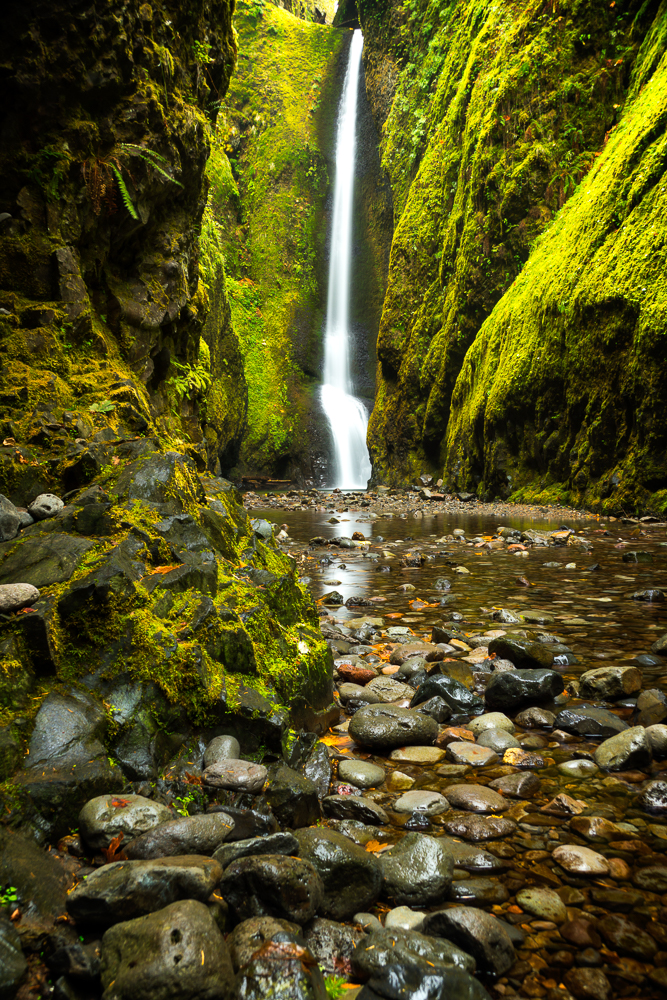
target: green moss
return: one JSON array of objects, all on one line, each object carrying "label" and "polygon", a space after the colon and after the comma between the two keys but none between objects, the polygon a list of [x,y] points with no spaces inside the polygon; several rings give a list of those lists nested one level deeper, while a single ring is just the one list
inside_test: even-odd
[{"label": "green moss", "polygon": [[[383,163],[392,181],[396,221],[388,286],[378,343],[379,389],[368,435],[376,475],[389,482],[407,479],[423,468],[440,473],[452,391],[465,355],[487,317],[522,272],[536,239],[584,180],[624,104],[624,88],[650,14],[634,17],[642,6],[639,1],[613,7],[587,2],[561,4],[560,14],[548,6],[517,5],[509,0],[416,0],[402,7],[404,32],[395,31],[394,55],[401,67],[397,90],[384,128],[382,144]],[[360,3],[362,23],[371,5]]]},{"label": "green moss", "polygon": [[[626,108],[587,177],[539,240],[525,269],[492,313],[466,358],[455,388],[447,446],[447,469],[462,482],[479,483],[479,491],[524,487],[537,494],[543,489],[566,491],[570,501],[609,513],[662,505],[667,476],[665,423],[659,418],[667,402],[663,364],[667,326],[667,290],[664,282],[667,194],[661,175],[666,151],[664,117],[667,104],[667,12],[664,3],[638,55]],[[656,48],[664,54],[657,62]]]}]

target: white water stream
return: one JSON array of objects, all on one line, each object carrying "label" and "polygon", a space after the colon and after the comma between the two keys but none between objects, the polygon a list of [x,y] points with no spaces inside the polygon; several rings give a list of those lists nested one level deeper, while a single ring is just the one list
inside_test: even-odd
[{"label": "white water stream", "polygon": [[325,337],[324,376],[321,392],[321,404],[331,427],[335,450],[333,475],[334,485],[343,488],[365,488],[372,471],[366,441],[368,414],[362,402],[354,397],[349,362],[349,311],[353,197],[355,165],[355,141],[359,72],[363,43],[362,31],[355,30],[351,44],[347,69],[339,108],[336,145],[334,199]]}]

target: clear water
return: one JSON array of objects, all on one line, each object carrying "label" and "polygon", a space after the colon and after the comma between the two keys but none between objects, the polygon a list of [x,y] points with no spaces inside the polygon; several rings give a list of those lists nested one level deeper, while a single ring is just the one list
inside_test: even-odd
[{"label": "clear water", "polygon": [[354,187],[357,98],[363,40],[361,31],[356,30],[353,36],[339,110],[336,147],[336,167],[326,323],[324,347],[324,380],[321,389],[321,404],[331,428],[334,444],[334,459],[331,485],[343,488],[365,488],[372,471],[366,441],[368,415],[362,402],[354,396],[349,357],[349,309],[351,269],[353,191]]}]

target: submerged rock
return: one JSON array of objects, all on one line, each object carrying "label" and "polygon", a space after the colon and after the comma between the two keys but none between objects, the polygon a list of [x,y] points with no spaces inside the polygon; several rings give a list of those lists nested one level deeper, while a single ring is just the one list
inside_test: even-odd
[{"label": "submerged rock", "polygon": [[350,721],[349,734],[361,745],[380,750],[417,744],[428,745],[433,743],[438,733],[438,724],[428,716],[408,709],[390,705],[371,705],[358,710]]},{"label": "submerged rock", "polygon": [[453,860],[438,839],[414,832],[407,834],[390,850],[382,854],[380,858],[383,880],[383,894],[397,903],[419,906],[437,902],[446,898],[446,894],[452,880]]}]

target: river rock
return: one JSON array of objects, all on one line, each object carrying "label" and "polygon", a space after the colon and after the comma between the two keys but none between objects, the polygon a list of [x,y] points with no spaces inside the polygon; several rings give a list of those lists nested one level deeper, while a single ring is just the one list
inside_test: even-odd
[{"label": "river rock", "polygon": [[406,835],[391,849],[380,856],[380,862],[383,878],[383,894],[398,903],[416,906],[431,904],[444,899],[451,883],[454,864],[450,855],[436,838],[413,832]]},{"label": "river rock", "polygon": [[5,495],[0,494],[0,542],[10,541],[17,535],[21,521],[20,513],[12,502]]},{"label": "river rock", "polygon": [[513,965],[516,957],[515,951],[509,936],[502,923],[495,917],[480,909],[464,906],[438,911],[428,915],[424,924],[426,934],[437,937],[444,937],[471,955],[476,961],[479,971],[492,975],[501,976]]},{"label": "river rock", "polygon": [[363,789],[375,787],[383,783],[386,773],[383,768],[366,761],[352,760],[347,759],[339,761],[338,774],[342,781]]},{"label": "river rock", "polygon": [[27,583],[16,583],[14,584],[4,584],[0,585],[0,614],[4,614],[24,608],[33,604],[40,596],[40,591],[35,587]]},{"label": "river rock", "polygon": [[492,750],[500,756],[509,748],[518,748],[522,745],[513,735],[505,730],[499,729],[486,729],[477,737],[477,745],[481,747],[485,747]]},{"label": "river rock", "polygon": [[499,730],[504,731],[511,734],[515,732],[515,726],[511,719],[502,713],[498,712],[486,713],[473,719],[467,724],[467,728],[477,737],[482,733],[488,730],[494,731]]},{"label": "river rock", "polygon": [[223,869],[239,858],[267,854],[280,854],[290,856],[298,855],[299,846],[298,842],[292,833],[285,831],[263,836],[259,836],[224,844],[215,851],[214,857],[221,865]]},{"label": "river rock", "polygon": [[570,994],[579,1000],[609,1000],[611,993],[611,984],[602,970],[594,968],[579,968],[570,970],[563,976],[563,983]]},{"label": "river rock", "polygon": [[420,685],[411,700],[410,707],[412,708],[434,697],[441,697],[449,706],[455,714],[478,715],[483,711],[483,704],[481,699],[460,682],[452,677],[445,674],[436,674],[425,679]]},{"label": "river rock", "polygon": [[392,751],[389,758],[392,762],[427,765],[433,765],[438,763],[445,759],[445,751],[439,747],[429,746],[407,746]]},{"label": "river rock", "polygon": [[285,765],[280,764],[271,768],[265,790],[266,800],[281,826],[295,829],[317,823],[321,815],[317,789],[313,781]]},{"label": "river rock", "polygon": [[447,759],[456,764],[465,764],[474,767],[482,767],[497,762],[499,758],[498,754],[493,750],[486,746],[464,742],[452,742],[447,745],[446,751]]},{"label": "river rock", "polygon": [[[341,967],[350,967],[352,956],[357,945],[365,936],[364,932],[355,927],[350,927],[334,921],[321,918],[317,918],[309,924],[305,937],[305,943],[309,950],[324,972],[329,975],[338,975]],[[354,918],[355,923],[359,922]]]},{"label": "river rock", "polygon": [[496,839],[508,836],[516,831],[518,825],[513,821],[506,818],[491,816],[492,817],[474,814],[447,819],[443,824],[444,829],[452,836],[475,842]]},{"label": "river rock", "polygon": [[530,772],[506,775],[489,782],[488,788],[492,789],[510,798],[526,799],[530,799],[540,791],[541,784],[538,776]]},{"label": "river rock", "polygon": [[233,967],[236,971],[249,964],[254,954],[268,941],[272,940],[277,933],[283,932],[298,934],[302,931],[299,925],[287,920],[270,917],[253,917],[239,923],[227,938]]},{"label": "river rock", "polygon": [[431,716],[437,722],[441,724],[449,720],[453,714],[452,710],[445,700],[439,696],[435,696],[423,702],[417,707],[417,711]]},{"label": "river rock", "polygon": [[438,724],[428,715],[391,705],[369,705],[358,710],[351,719],[349,727],[349,735],[359,744],[370,748],[383,750],[410,745],[432,745],[438,733]]},{"label": "river rock", "polygon": [[28,506],[27,510],[34,521],[40,521],[51,518],[58,514],[65,506],[63,501],[53,494],[46,493],[38,495]]},{"label": "river rock", "polygon": [[384,703],[388,703],[398,701],[402,699],[411,699],[414,693],[413,688],[409,685],[396,680],[389,676],[380,675],[376,677],[369,683],[365,686],[365,690],[377,696],[379,702]]},{"label": "river rock", "polygon": [[639,806],[645,811],[651,814],[660,814],[667,813],[667,781],[658,779],[649,782],[638,799]]},{"label": "river rock", "polygon": [[453,902],[463,903],[475,906],[491,906],[503,904],[511,898],[507,889],[500,883],[489,878],[457,878],[452,883],[449,894],[449,899]]},{"label": "river rock", "polygon": [[609,865],[607,859],[600,854],[587,847],[572,845],[561,845],[553,851],[552,857],[569,873],[587,876],[594,876],[607,875],[609,871]]},{"label": "river rock", "polygon": [[163,804],[139,795],[128,794],[123,796],[103,795],[90,800],[81,810],[78,817],[78,824],[81,837],[92,850],[98,851],[109,846],[112,840],[121,833],[126,841],[137,838],[152,829],[174,818],[172,810]]},{"label": "river rock", "polygon": [[473,958],[448,941],[435,940],[415,931],[394,928],[375,930],[359,942],[352,956],[352,970],[361,977],[375,976],[388,966],[406,966],[433,973],[455,967],[475,972],[475,963]]},{"label": "river rock", "polygon": [[605,738],[610,737],[629,728],[628,724],[610,711],[592,706],[583,705],[576,708],[568,708],[561,711],[556,718],[556,724],[557,728],[576,735],[601,737]]},{"label": "river rock", "polygon": [[594,761],[586,759],[574,759],[558,763],[558,771],[565,776],[571,778],[586,778],[596,773],[599,769],[598,765]]},{"label": "river rock", "polygon": [[335,921],[343,921],[351,918],[355,912],[371,907],[377,901],[382,883],[382,874],[379,862],[373,855],[354,843],[341,833],[333,830],[317,828],[299,830],[296,834],[299,845],[298,856],[312,864],[322,880],[324,894],[320,912]]},{"label": "river rock", "polygon": [[162,823],[136,838],[123,848],[129,859],[149,859],[182,855],[211,855],[228,838],[234,828],[234,820],[223,812],[178,818]]},{"label": "river rock", "polygon": [[488,647],[489,653],[511,661],[518,669],[549,669],[553,663],[553,654],[547,646],[524,639],[508,635],[504,635],[492,639]]},{"label": "river rock", "polygon": [[524,669],[522,670],[493,673],[485,689],[485,702],[490,708],[511,709],[529,702],[552,702],[564,689],[563,677],[557,672],[547,669]]},{"label": "river rock", "polygon": [[635,923],[621,914],[609,914],[598,922],[597,929],[611,949],[622,955],[627,955],[645,962],[651,962],[658,948],[655,940]]},{"label": "river rock", "polygon": [[492,813],[501,812],[508,807],[506,800],[497,792],[482,785],[464,784],[450,785],[444,790],[448,801],[452,807],[478,813]]},{"label": "river rock", "polygon": [[440,836],[439,841],[445,850],[451,855],[455,869],[461,869],[476,874],[496,875],[508,866],[508,862],[494,855],[478,846],[445,836]]},{"label": "river rock", "polygon": [[425,913],[421,911],[416,911],[407,906],[398,906],[389,911],[385,917],[385,928],[388,930],[394,929],[414,931],[420,932],[423,924]]},{"label": "river rock", "polygon": [[528,913],[541,919],[553,921],[558,924],[564,923],[567,919],[567,911],[564,903],[554,890],[546,888],[528,888],[520,890],[517,894],[517,904]]},{"label": "river rock", "polygon": [[667,695],[662,691],[655,689],[649,689],[641,692],[637,699],[637,707],[638,711],[637,724],[643,725],[647,727],[661,723],[667,718]]},{"label": "river rock", "polygon": [[637,726],[616,735],[604,741],[596,750],[594,754],[595,760],[599,767],[613,771],[644,767],[651,762],[652,758],[651,746],[644,727]]},{"label": "river rock", "polygon": [[[490,1000],[489,995],[480,982],[469,973],[457,967],[440,967],[436,970],[433,963],[425,968],[419,967],[407,958],[403,958],[402,964],[391,964],[378,970],[357,995],[357,1000],[396,1000],[396,998],[429,998],[429,1000]],[[653,976],[662,970],[656,970]]]},{"label": "river rock", "polygon": [[262,790],[268,773],[267,768],[262,765],[243,760],[224,759],[207,767],[202,774],[202,782],[207,785],[238,791],[256,793]]},{"label": "river rock", "polygon": [[449,803],[445,797],[435,792],[417,790],[408,792],[397,799],[393,807],[395,812],[412,815],[417,812],[429,817],[441,814],[449,810]]},{"label": "river rock", "polygon": [[237,976],[235,997],[245,1000],[265,1000],[269,997],[287,996],[292,1000],[325,1000],[327,993],[322,972],[315,958],[304,945],[302,935],[284,931],[276,931],[265,944],[252,955],[248,963],[240,969]]},{"label": "river rock", "polygon": [[641,690],[642,684],[642,672],[635,666],[612,666],[608,667],[601,667],[584,672],[580,678],[580,697],[585,698],[590,698],[598,700],[614,699],[627,697]]},{"label": "river rock", "polygon": [[310,863],[302,859],[277,855],[262,855],[254,857],[246,857],[235,861],[226,868],[220,883],[220,893],[234,910],[239,920],[246,920],[253,916],[271,916],[288,920],[301,925],[311,920],[322,905],[324,889],[320,876]]},{"label": "river rock", "polygon": [[324,815],[336,819],[346,819],[357,820],[365,824],[385,826],[389,821],[386,811],[370,799],[362,796],[342,795],[331,795],[324,798],[322,802],[322,808]]},{"label": "river rock", "polygon": [[667,863],[663,862],[662,864],[652,864],[637,870],[633,876],[632,881],[635,886],[645,891],[657,892],[662,894],[667,892]]},{"label": "river rock", "polygon": [[6,914],[0,909],[0,996],[5,1000],[12,1000],[16,994],[20,982],[27,968],[27,963],[22,951],[20,936]]},{"label": "river rock", "polygon": [[523,710],[515,718],[516,723],[523,728],[537,728],[552,729],[556,720],[556,716],[551,712],[538,706],[534,706]]},{"label": "river rock", "polygon": [[208,743],[205,750],[203,760],[203,768],[205,769],[212,765],[228,760],[238,760],[240,757],[240,745],[238,741],[235,737],[228,735],[222,735],[215,738]]},{"label": "river rock", "polygon": [[235,997],[234,976],[229,950],[209,908],[199,901],[185,900],[170,904],[157,912],[118,924],[105,932],[102,944],[101,977],[105,997],[117,1000],[190,1000],[194,996],[214,1000],[231,1000]]},{"label": "river rock", "polygon": [[370,704],[379,704],[382,700],[378,694],[359,684],[347,682],[339,685],[338,690],[341,700],[345,703],[350,702]]},{"label": "river rock", "polygon": [[94,871],[67,896],[67,910],[76,921],[110,924],[155,911],[180,899],[198,899],[203,902],[207,900],[219,882],[222,872],[221,866],[211,858],[193,855],[153,860],[133,860],[114,862]]}]

